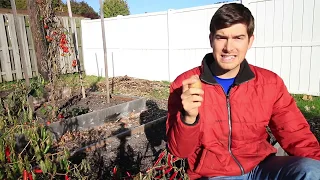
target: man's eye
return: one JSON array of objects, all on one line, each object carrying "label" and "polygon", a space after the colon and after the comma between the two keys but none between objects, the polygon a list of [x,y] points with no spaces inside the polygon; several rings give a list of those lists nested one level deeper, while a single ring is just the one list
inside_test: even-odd
[{"label": "man's eye", "polygon": [[227,39],[225,38],[220,36],[216,36],[216,39]]}]

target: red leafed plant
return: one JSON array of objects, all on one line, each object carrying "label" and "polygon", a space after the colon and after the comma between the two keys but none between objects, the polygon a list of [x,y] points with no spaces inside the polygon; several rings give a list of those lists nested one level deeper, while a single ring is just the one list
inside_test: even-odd
[{"label": "red leafed plant", "polygon": [[171,180],[176,179],[186,180],[189,179],[189,178],[185,171],[186,164],[185,163],[185,159],[182,159],[174,156],[169,152],[165,149],[161,153],[158,157],[157,161],[154,164],[152,168],[151,168],[147,171],[142,179],[159,179],[163,180],[167,179]]},{"label": "red leafed plant", "polygon": [[[121,179],[145,180],[152,180],[156,179],[163,180],[189,180],[189,178],[186,172],[185,171],[186,166],[185,159],[182,159],[174,156],[165,149],[160,154],[155,162],[151,168],[150,168],[145,172],[141,172],[134,176],[130,175],[127,171],[127,177]],[[114,179],[112,180],[116,180],[117,169],[116,166],[113,170]]]}]

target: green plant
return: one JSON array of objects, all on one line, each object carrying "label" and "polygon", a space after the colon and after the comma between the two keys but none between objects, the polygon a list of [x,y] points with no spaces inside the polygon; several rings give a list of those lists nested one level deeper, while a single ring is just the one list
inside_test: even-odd
[{"label": "green plant", "polygon": [[119,15],[123,15],[123,16],[131,14],[130,13],[130,12],[128,4],[126,0],[106,0],[103,2],[103,6],[104,16],[106,18],[115,17]]},{"label": "green plant", "polygon": [[58,151],[55,144],[54,138],[48,127],[38,122],[27,102],[27,95],[29,90],[22,85],[24,84],[18,84],[20,88],[17,88],[8,96],[0,101],[0,172],[0,179],[39,179],[59,179],[59,177],[66,179],[73,177],[77,179],[83,179],[87,178],[81,175],[90,169],[90,167],[84,159],[80,164],[72,164],[70,160],[70,153],[66,148],[61,151]]},{"label": "green plant", "polygon": [[39,98],[44,96],[45,88],[45,82],[43,78],[42,78],[41,75],[40,75],[36,77],[31,81],[30,85],[31,89],[29,93],[29,95],[33,95],[31,96],[35,97]]}]

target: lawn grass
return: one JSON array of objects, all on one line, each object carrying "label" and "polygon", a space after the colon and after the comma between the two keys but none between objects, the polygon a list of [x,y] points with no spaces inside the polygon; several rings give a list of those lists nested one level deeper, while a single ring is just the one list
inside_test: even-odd
[{"label": "lawn grass", "polygon": [[[80,87],[80,85],[79,74],[75,73],[76,74],[61,75],[60,78],[61,84],[66,85],[67,85],[70,87]],[[105,78],[103,78],[95,76],[83,76],[84,84],[85,87],[87,88],[92,86],[96,83]],[[0,83],[0,91],[10,90],[10,89],[14,88],[17,81],[13,81],[9,82],[6,82]],[[31,83],[36,81],[36,78],[31,78],[30,80],[30,84]],[[23,83],[24,83],[24,80],[18,80]],[[45,84],[48,84],[48,82],[45,82]]]},{"label": "lawn grass", "polygon": [[303,95],[299,94],[295,94],[291,95],[293,96],[297,104],[297,105],[301,111],[307,119],[314,118],[319,118],[320,116],[320,97],[317,97],[313,96],[312,100],[303,100]]}]

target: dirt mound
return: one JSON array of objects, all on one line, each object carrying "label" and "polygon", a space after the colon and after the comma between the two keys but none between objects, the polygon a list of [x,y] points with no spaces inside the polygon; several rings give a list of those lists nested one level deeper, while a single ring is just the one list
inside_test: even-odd
[{"label": "dirt mound", "polygon": [[[132,96],[138,96],[155,97],[159,99],[167,99],[169,94],[169,82],[157,81],[150,81],[148,80],[135,78],[127,76],[121,76],[119,77],[109,78],[109,87],[112,92],[113,93],[117,94],[118,93],[124,94]],[[96,84],[96,85],[99,91],[105,92],[106,90],[106,86],[105,81],[101,81]]]}]

